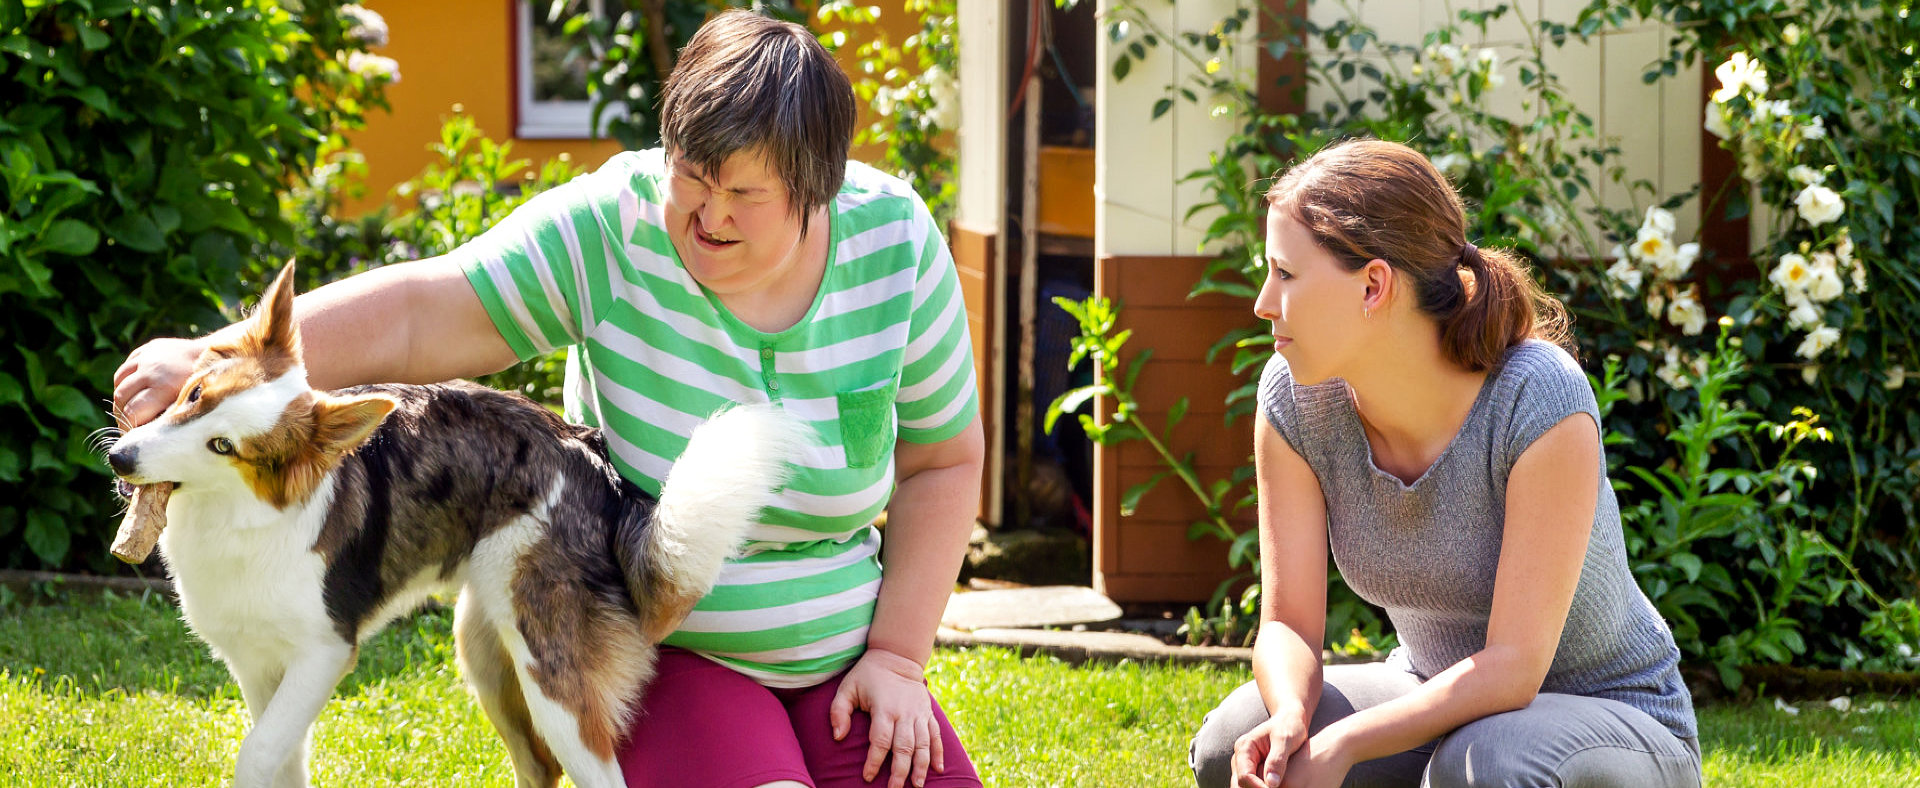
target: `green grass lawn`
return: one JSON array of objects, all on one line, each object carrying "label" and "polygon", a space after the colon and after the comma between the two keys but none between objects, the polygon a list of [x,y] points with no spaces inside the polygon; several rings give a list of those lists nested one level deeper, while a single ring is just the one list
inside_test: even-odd
[{"label": "green grass lawn", "polygon": [[[225,784],[247,722],[238,692],[224,671],[186,631],[172,606],[157,598],[71,596],[55,601],[0,601],[0,786],[208,786]],[[928,676],[990,786],[1190,786],[1184,763],[1186,739],[1215,700],[1248,677],[1247,670],[1124,664],[1074,667],[1049,658],[1022,659],[997,648],[937,652]],[[324,786],[508,786],[513,782],[507,756],[460,681],[453,664],[449,612],[429,611],[400,622],[370,645],[315,728],[314,783]],[[1708,786],[1920,786],[1920,701],[1888,702],[1884,711],[1866,712],[1867,700],[1857,698],[1850,713],[1808,702],[1797,716],[1767,706],[1706,708],[1701,712]]]}]

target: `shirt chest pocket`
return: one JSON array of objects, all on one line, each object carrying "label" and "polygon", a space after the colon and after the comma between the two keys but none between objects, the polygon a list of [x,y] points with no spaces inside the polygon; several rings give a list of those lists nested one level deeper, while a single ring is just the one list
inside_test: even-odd
[{"label": "shirt chest pocket", "polygon": [[880,387],[856,391],[843,391],[836,394],[840,430],[848,467],[855,468],[871,467],[886,457],[894,440],[895,401],[898,390],[897,377]]}]

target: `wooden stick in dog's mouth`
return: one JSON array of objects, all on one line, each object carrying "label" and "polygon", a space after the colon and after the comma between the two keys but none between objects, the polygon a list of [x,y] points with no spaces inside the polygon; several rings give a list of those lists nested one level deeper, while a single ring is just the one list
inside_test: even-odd
[{"label": "wooden stick in dog's mouth", "polygon": [[129,564],[140,564],[148,558],[166,524],[167,503],[174,486],[173,482],[160,482],[134,488],[128,509],[111,547],[111,553],[117,558]]}]

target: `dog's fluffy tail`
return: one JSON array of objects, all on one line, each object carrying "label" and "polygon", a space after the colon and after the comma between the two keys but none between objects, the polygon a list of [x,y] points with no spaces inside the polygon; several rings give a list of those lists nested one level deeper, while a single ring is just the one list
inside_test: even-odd
[{"label": "dog's fluffy tail", "polygon": [[670,633],[714,584],[725,560],[733,556],[762,511],[788,477],[790,464],[815,439],[810,427],[775,404],[741,405],[718,414],[693,432],[688,445],[666,479],[641,545],[625,544],[625,548],[642,547],[621,561],[650,638],[656,641]]}]

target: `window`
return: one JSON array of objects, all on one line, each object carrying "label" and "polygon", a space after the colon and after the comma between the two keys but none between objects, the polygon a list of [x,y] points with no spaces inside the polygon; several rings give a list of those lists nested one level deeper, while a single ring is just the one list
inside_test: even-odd
[{"label": "window", "polygon": [[585,57],[569,56],[574,47],[586,37],[584,31],[570,38],[564,32],[567,20],[585,7],[597,16],[606,17],[608,4],[619,10],[621,0],[569,0],[557,19],[548,13],[551,0],[519,0],[516,4],[516,137],[536,139],[582,139],[605,135],[608,120],[625,115],[624,106],[609,106],[601,119],[600,134],[594,134],[590,126],[593,104],[588,92],[590,65]]}]

